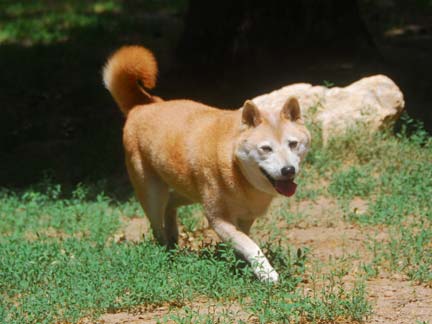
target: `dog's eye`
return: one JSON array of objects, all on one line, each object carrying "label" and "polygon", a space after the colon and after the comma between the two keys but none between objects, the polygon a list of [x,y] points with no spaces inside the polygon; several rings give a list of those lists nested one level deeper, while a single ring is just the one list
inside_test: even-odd
[{"label": "dog's eye", "polygon": [[273,151],[272,147],[271,147],[268,145],[264,145],[260,147],[261,150],[266,153],[269,153]]},{"label": "dog's eye", "polygon": [[297,147],[298,143],[298,141],[289,141],[289,146],[291,149],[295,149]]}]

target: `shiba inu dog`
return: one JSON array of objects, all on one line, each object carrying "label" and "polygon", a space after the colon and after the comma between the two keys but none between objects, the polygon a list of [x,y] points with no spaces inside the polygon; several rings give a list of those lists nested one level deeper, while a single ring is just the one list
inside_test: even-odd
[{"label": "shiba inu dog", "polygon": [[172,247],[177,243],[178,234],[176,209],[180,206],[195,203],[202,203],[209,223],[223,241],[230,242],[235,250],[250,263],[256,276],[263,281],[277,282],[278,275],[255,242],[248,236],[250,228],[257,218],[265,213],[273,198],[278,195],[292,196],[297,188],[294,179],[307,152],[310,142],[310,135],[301,118],[299,103],[296,98],[289,98],[280,109],[271,111],[256,106],[253,101],[247,100],[241,108],[235,111],[222,110],[189,100],[175,100],[165,101],[147,92],[155,86],[157,74],[156,60],[150,51],[140,46],[128,46],[121,48],[108,59],[103,71],[103,82],[126,117],[123,139],[127,169],[137,197],[150,221],[155,238],[161,244]]}]

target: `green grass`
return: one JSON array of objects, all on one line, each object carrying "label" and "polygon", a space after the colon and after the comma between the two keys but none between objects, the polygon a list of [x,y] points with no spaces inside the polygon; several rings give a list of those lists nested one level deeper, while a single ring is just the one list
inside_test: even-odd
[{"label": "green grass", "polygon": [[[22,2],[7,0],[0,3],[0,44],[25,44],[26,46],[38,44],[49,44],[67,41],[72,33],[78,29],[91,28],[96,28],[101,25],[112,25],[112,21],[120,19],[119,15],[124,8],[125,4],[119,0],[95,0],[89,1],[77,0],[61,1],[37,0]],[[166,1],[147,0],[140,3],[129,2],[129,5],[136,5],[138,9],[144,13],[152,13],[162,10],[176,12],[186,9],[186,1],[182,0],[178,1]]]},{"label": "green grass", "polygon": [[121,8],[120,1],[112,1],[108,0],[102,1],[73,1],[56,3],[51,1],[40,1],[30,1],[27,3],[11,1],[5,1],[0,5],[0,9],[4,16],[0,25],[0,43],[24,43],[28,45],[33,44],[42,43],[47,44],[67,40],[69,33],[75,29],[98,25],[99,21],[99,15],[103,13],[113,13],[118,12]]},{"label": "green grass", "polygon": [[200,223],[203,216],[203,210],[201,206],[199,205],[188,205],[190,206],[186,206],[180,207],[178,212],[179,214],[181,224],[184,226],[186,231],[191,232],[192,232],[197,229]]},{"label": "green grass", "polygon": [[[5,323],[51,323],[57,321],[76,321],[85,316],[95,317],[104,312],[132,308],[136,306],[169,304],[178,307],[185,306],[196,298],[224,302],[235,301],[249,314],[263,322],[308,319],[315,320],[343,318],[361,319],[368,311],[364,293],[360,286],[350,290],[344,289],[337,283],[313,296],[304,293],[300,286],[305,269],[306,256],[303,252],[276,245],[265,245],[266,253],[281,274],[281,283],[276,286],[265,285],[256,280],[248,266],[238,259],[230,248],[223,245],[216,247],[209,246],[197,252],[181,249],[169,252],[158,246],[148,239],[139,244],[115,243],[112,238],[120,225],[120,217],[136,216],[138,205],[134,202],[116,203],[102,193],[92,197],[91,191],[82,186],[69,193],[63,192],[60,187],[45,183],[37,188],[31,188],[19,193],[3,190],[0,195],[1,216],[0,221],[1,236],[0,243],[0,289],[2,296],[0,307],[0,322]],[[169,315],[185,318],[190,315],[197,320],[207,321],[210,315],[201,315],[192,310],[189,314]],[[184,220],[189,218],[192,210],[184,210]]]},{"label": "green grass", "polygon": [[[358,131],[336,140],[325,149],[323,155],[339,157],[341,152],[347,152],[343,167],[331,168],[324,173],[329,182],[328,192],[335,197],[345,211],[345,217],[352,222],[364,225],[387,225],[390,239],[383,243],[374,241],[370,248],[376,255],[375,265],[369,265],[369,269],[376,268],[377,262],[389,270],[404,273],[417,282],[432,285],[432,163],[432,140],[424,130],[422,125],[405,116],[401,117],[403,121],[401,132],[395,136],[385,133],[381,133],[371,136]],[[367,203],[368,209],[363,212],[349,209],[349,205],[354,198],[361,198]],[[350,150],[345,149],[351,144]]]}]

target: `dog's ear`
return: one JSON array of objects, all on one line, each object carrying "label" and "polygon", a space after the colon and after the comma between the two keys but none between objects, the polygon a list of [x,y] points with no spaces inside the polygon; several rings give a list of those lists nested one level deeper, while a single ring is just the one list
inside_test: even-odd
[{"label": "dog's ear", "polygon": [[243,106],[242,115],[242,123],[246,125],[251,127],[255,127],[259,125],[262,121],[261,114],[257,106],[250,100],[246,100]]},{"label": "dog's ear", "polygon": [[298,100],[296,97],[290,97],[286,102],[283,107],[281,111],[281,116],[282,120],[284,118],[292,121],[296,121],[300,119],[301,118],[301,114],[300,107]]}]

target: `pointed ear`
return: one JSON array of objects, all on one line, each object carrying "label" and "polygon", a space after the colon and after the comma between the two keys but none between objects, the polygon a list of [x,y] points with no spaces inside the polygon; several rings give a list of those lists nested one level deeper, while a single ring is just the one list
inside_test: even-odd
[{"label": "pointed ear", "polygon": [[281,111],[281,118],[284,118],[292,121],[296,121],[301,118],[301,114],[300,107],[299,103],[296,97],[290,97],[286,102]]},{"label": "pointed ear", "polygon": [[259,125],[262,121],[261,114],[258,108],[251,100],[247,100],[244,104],[243,106],[242,115],[242,123],[246,125],[251,127],[255,127]]}]

